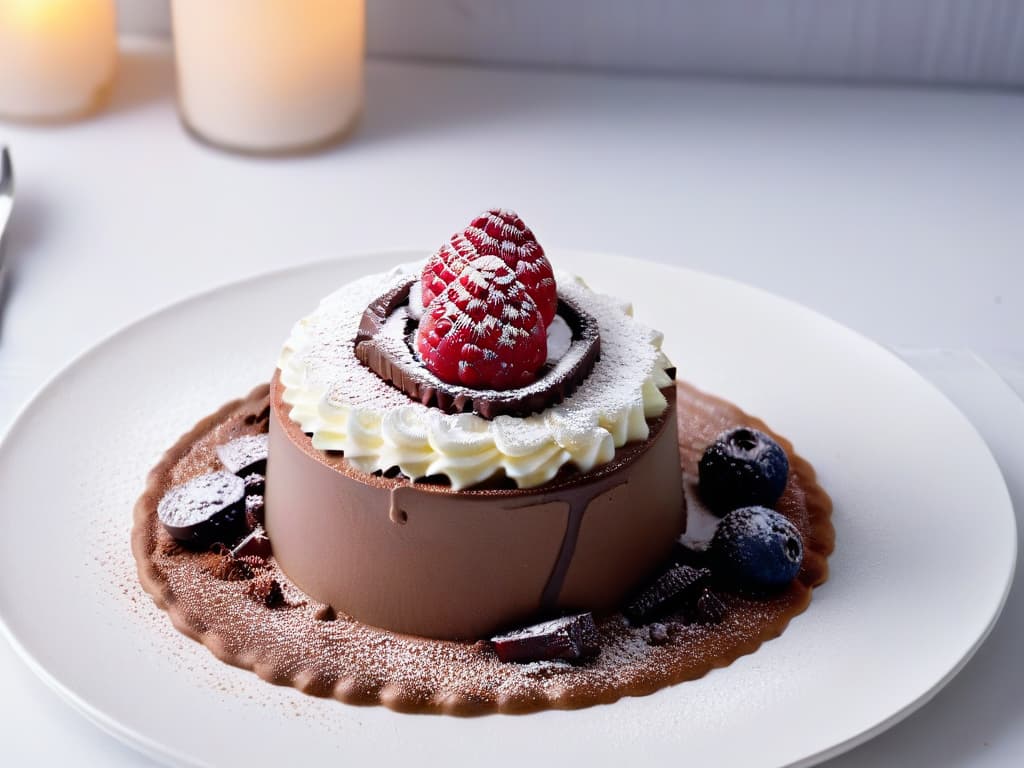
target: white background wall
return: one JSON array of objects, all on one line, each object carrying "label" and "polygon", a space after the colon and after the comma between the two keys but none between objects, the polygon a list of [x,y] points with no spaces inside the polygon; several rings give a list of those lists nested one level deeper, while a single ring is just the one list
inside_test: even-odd
[{"label": "white background wall", "polygon": [[[670,73],[788,77],[816,77],[1018,86],[1024,84],[1024,0],[368,0],[368,44],[371,54],[405,57],[422,57],[504,64],[520,64]],[[167,0],[118,0],[125,32],[168,34]]]}]

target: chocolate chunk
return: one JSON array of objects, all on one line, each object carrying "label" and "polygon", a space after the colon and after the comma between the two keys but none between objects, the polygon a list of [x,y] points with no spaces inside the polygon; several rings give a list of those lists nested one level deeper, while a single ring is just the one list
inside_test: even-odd
[{"label": "chocolate chunk", "polygon": [[708,588],[704,588],[703,592],[697,600],[694,615],[698,622],[706,624],[717,624],[722,622],[726,617],[728,613],[727,606],[715,592]]},{"label": "chocolate chunk", "polygon": [[591,372],[600,355],[600,337],[598,321],[571,301],[559,299],[558,312],[573,331],[573,340],[568,353],[555,365],[542,373],[538,381],[524,388],[500,392],[478,390],[446,383],[431,374],[417,360],[405,337],[395,331],[384,333],[388,318],[408,301],[410,288],[415,279],[410,280],[375,299],[364,312],[355,341],[355,356],[381,378],[416,401],[451,414],[473,412],[489,420],[501,415],[524,416],[539,412],[568,398]]},{"label": "chocolate chunk", "polygon": [[645,624],[651,619],[680,605],[696,595],[697,590],[710,579],[711,573],[708,569],[694,567],[687,565],[677,565],[663,574],[639,594],[624,610],[625,616],[634,624]]},{"label": "chocolate chunk", "polygon": [[271,553],[270,541],[262,527],[258,525],[231,550],[231,555],[235,557],[256,556],[263,558],[269,557]]},{"label": "chocolate chunk", "polygon": [[599,635],[591,613],[582,613],[540,623],[491,638],[497,657],[504,662],[529,662],[555,660],[577,660],[595,657],[600,652]]},{"label": "chocolate chunk", "polygon": [[219,459],[227,471],[240,476],[256,473],[261,475],[265,473],[268,453],[268,434],[262,433],[254,435],[247,435],[237,438],[217,447],[216,452]]},{"label": "chocolate chunk", "polygon": [[246,521],[245,488],[243,479],[222,470],[197,477],[181,485],[171,488],[159,502],[157,510],[159,520],[174,539],[191,548],[200,549],[208,548],[215,543],[233,543],[247,533]]}]

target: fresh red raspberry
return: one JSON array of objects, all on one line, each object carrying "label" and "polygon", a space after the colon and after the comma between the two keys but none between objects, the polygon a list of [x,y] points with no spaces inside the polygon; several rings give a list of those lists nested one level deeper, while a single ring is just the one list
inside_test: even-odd
[{"label": "fresh red raspberry", "polygon": [[474,245],[481,256],[494,255],[500,257],[514,272],[540,310],[546,327],[550,323],[557,311],[557,288],[552,268],[534,234],[514,211],[503,209],[490,209],[473,220],[463,234]]},{"label": "fresh red raspberry", "polygon": [[540,311],[510,268],[497,256],[482,256],[467,264],[441,294],[435,297],[426,310],[417,331],[416,346],[427,369],[446,382],[474,388],[504,390],[524,386],[532,382],[547,358],[546,330]]},{"label": "fresh red raspberry", "polygon": [[462,271],[467,264],[479,255],[474,245],[461,233],[456,233],[427,261],[421,275],[422,299],[424,308],[429,306],[436,296],[440,295],[447,287]]}]

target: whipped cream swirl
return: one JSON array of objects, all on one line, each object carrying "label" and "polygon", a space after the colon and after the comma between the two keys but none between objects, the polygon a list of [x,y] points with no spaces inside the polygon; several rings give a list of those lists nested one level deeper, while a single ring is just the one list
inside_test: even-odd
[{"label": "whipped cream swirl", "polygon": [[500,416],[490,421],[474,414],[448,414],[412,401],[361,363],[355,356],[354,341],[363,312],[372,300],[419,273],[422,264],[409,264],[350,283],[324,299],[315,311],[295,324],[278,361],[284,402],[291,406],[290,418],[311,436],[315,449],[344,452],[347,461],[366,473],[397,468],[411,479],[443,474],[455,490],[467,488],[504,473],[520,488],[536,487],[550,480],[568,463],[585,473],[612,460],[617,447],[649,437],[648,419],[659,417],[668,405],[660,390],[673,382],[667,371],[672,365],[661,350],[661,334],[635,321],[628,305],[590,290],[580,278],[555,272],[560,294],[571,299],[596,319],[601,333],[601,356],[587,380],[564,402],[527,417]]}]

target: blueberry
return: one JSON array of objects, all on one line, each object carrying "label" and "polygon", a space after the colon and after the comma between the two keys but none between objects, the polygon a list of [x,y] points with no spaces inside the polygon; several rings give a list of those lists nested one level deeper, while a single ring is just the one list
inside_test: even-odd
[{"label": "blueberry", "polygon": [[789,466],[788,458],[778,443],[762,432],[751,428],[739,427],[720,434],[705,451],[699,463],[699,477],[701,497],[712,511],[719,515],[740,507],[757,505],[771,507],[777,502],[786,485]]},{"label": "blueberry", "polygon": [[791,582],[799,572],[803,558],[803,545],[800,532],[788,519],[776,512],[761,506],[751,506],[735,510],[726,515],[717,527],[710,546],[716,575],[720,575],[742,587],[768,590],[783,587]]}]

